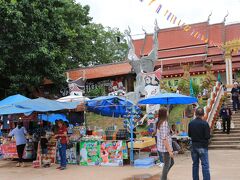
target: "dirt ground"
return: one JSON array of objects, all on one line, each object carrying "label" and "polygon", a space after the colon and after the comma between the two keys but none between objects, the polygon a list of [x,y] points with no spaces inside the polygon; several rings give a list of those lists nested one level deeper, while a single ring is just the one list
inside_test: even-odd
[{"label": "dirt ground", "polygon": [[[15,162],[11,161],[1,160],[0,163],[0,180],[159,180],[162,168],[155,166],[151,168],[145,169],[135,168],[130,166],[118,167],[84,167],[76,165],[69,165],[67,170],[61,171],[56,169],[57,166],[55,165],[49,168],[41,168],[35,169],[31,167],[31,163],[27,163],[25,168],[19,168],[15,167]],[[240,150],[212,150],[209,151],[210,163],[211,174],[212,180],[240,180]],[[182,155],[177,155],[175,158],[175,164],[170,172],[169,176],[169,180],[191,180],[191,157],[189,153]]]}]

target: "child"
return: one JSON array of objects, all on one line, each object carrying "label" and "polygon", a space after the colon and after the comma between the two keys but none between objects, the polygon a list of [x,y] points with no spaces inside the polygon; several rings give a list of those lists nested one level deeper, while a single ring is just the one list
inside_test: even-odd
[{"label": "child", "polygon": [[40,141],[41,148],[42,152],[42,155],[46,156],[48,153],[47,144],[48,146],[48,141],[46,137],[46,133],[45,130],[42,134]]},{"label": "child", "polygon": [[219,119],[216,123],[216,127],[219,131],[220,130],[222,129],[221,125],[221,121]]}]

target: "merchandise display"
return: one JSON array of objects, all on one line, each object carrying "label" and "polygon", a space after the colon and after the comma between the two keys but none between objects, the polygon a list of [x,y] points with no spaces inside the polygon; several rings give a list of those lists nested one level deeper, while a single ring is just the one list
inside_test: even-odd
[{"label": "merchandise display", "polygon": [[[78,162],[77,147],[78,142],[70,142],[67,147],[66,152],[67,165],[68,164],[77,164]],[[59,152],[57,149],[56,161],[59,165],[60,163],[60,157]]]},{"label": "merchandise display", "polygon": [[83,137],[82,136],[81,141],[101,141],[102,139],[102,137],[100,136],[94,136],[92,135],[88,136],[88,135]]},{"label": "merchandise display", "polygon": [[86,133],[86,128],[83,126],[76,126],[72,128],[72,133],[69,138],[70,141],[74,141],[75,142],[80,141],[80,139],[83,135],[84,137]]},{"label": "merchandise display", "polygon": [[57,146],[57,141],[53,138],[49,140],[47,146],[48,152],[47,150],[47,154],[44,158],[42,155],[40,143],[39,141],[38,145],[37,158],[35,162],[33,162],[33,166],[36,167],[39,161],[40,167],[43,163],[43,161],[49,161],[53,164],[57,163],[56,162],[56,158]]}]

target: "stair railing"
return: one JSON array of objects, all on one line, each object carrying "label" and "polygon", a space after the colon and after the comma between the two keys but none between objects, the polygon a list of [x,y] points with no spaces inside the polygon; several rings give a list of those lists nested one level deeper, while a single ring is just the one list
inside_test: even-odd
[{"label": "stair railing", "polygon": [[204,107],[205,111],[205,118],[209,124],[210,128],[212,129],[214,128],[215,118],[216,120],[218,110],[220,105],[221,99],[224,94],[224,89],[222,85],[221,86],[219,82],[216,82],[216,84],[213,88],[213,90],[206,106]]}]

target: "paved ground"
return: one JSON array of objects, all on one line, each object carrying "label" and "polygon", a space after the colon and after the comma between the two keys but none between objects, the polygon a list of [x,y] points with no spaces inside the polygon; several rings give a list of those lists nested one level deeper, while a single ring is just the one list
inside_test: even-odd
[{"label": "paved ground", "polygon": [[[35,169],[31,167],[31,164],[27,164],[27,167],[21,168],[15,167],[15,162],[9,161],[0,161],[0,180],[54,180],[58,179],[59,180],[141,180],[145,179],[150,180],[158,180],[162,169],[156,166],[148,169],[139,169],[132,167],[128,166],[120,167],[82,167],[74,165],[71,166],[69,165],[67,170],[63,171],[55,170],[56,166],[49,168],[43,168]],[[210,160],[211,172],[212,180],[240,180],[240,150],[224,150],[226,151],[218,150],[210,150]],[[190,153],[182,155],[178,155],[175,159],[176,162],[169,175],[169,180],[191,180],[191,162]]]}]

